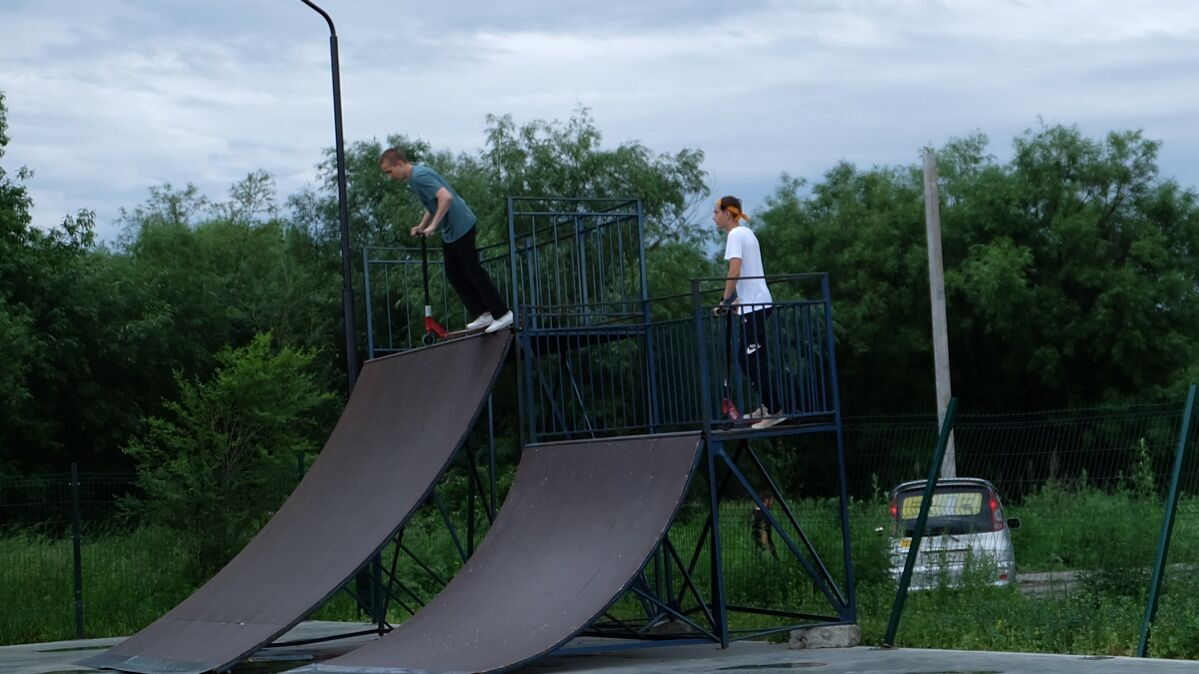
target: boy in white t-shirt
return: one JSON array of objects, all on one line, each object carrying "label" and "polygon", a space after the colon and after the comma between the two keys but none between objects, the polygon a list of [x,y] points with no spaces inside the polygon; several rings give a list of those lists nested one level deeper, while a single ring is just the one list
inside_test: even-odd
[{"label": "boy in white t-shirt", "polygon": [[715,204],[713,220],[719,229],[727,235],[725,259],[730,262],[721,304],[724,311],[733,310],[734,304],[741,321],[741,347],[738,353],[738,361],[762,399],[762,407],[746,416],[758,420],[751,428],[764,430],[783,421],[781,400],[769,371],[769,361],[767,352],[766,323],[772,310],[773,299],[764,278],[765,273],[759,243],[752,230],[739,224],[741,220],[750,221],[743,212],[741,202],[737,197],[724,196]]}]

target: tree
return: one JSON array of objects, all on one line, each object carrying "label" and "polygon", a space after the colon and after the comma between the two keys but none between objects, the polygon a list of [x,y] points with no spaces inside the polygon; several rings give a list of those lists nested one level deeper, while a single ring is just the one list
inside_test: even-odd
[{"label": "tree", "polygon": [[[20,251],[29,235],[29,198],[24,186],[13,180],[0,164],[0,351],[6,355],[0,362],[0,414],[6,421],[0,429],[0,475],[15,468],[17,446],[31,401],[27,380],[33,367],[34,341],[32,318],[14,301],[12,284],[20,275]],[[7,118],[4,96],[0,91],[0,158],[3,158],[9,139],[7,135]],[[26,173],[24,169],[17,173],[19,179]]]},{"label": "tree", "polygon": [[[151,198],[127,217],[125,244],[121,250],[134,286],[143,290],[140,302],[142,316],[166,316],[173,325],[173,344],[166,346],[176,360],[164,370],[179,370],[204,376],[212,367],[212,355],[224,346],[247,344],[255,334],[270,331],[281,345],[320,350],[337,343],[338,269],[324,265],[323,249],[304,232],[278,217],[274,197],[274,184],[268,173],[258,171],[231,186],[229,201],[215,202],[197,192],[190,185],[180,194],[167,185],[151,190]],[[187,213],[184,217],[165,217],[171,213]],[[181,201],[192,206],[176,208]]]},{"label": "tree", "polygon": [[653,249],[663,244],[682,242],[697,246],[711,237],[709,230],[695,224],[691,216],[697,202],[709,194],[702,165],[704,155],[702,150],[686,148],[676,152],[656,154],[638,142],[625,142],[611,149],[602,149],[602,135],[588,109],[579,107],[567,122],[535,120],[518,127],[510,115],[488,115],[487,141],[482,158],[495,177],[503,196],[545,196],[611,198],[633,197],[641,199],[646,221],[647,247]]},{"label": "tree", "polygon": [[[0,166],[0,352],[6,354],[0,366],[0,412],[5,420],[0,426],[0,470],[64,468],[68,460],[79,457],[98,434],[107,432],[100,410],[111,400],[93,376],[98,366],[110,353],[110,346],[99,334],[108,309],[106,284],[96,282],[94,214],[86,210],[65,218],[59,226],[45,229],[34,227],[29,212],[31,201],[22,182],[33,174],[25,167],[17,171],[15,180]],[[0,159],[8,142],[5,104],[0,94]]]},{"label": "tree", "polygon": [[[1193,253],[1199,243],[1199,216],[1194,193],[1156,175],[1157,145],[1137,132],[1113,132],[1101,141],[1085,139],[1075,127],[1049,126],[1027,132],[1015,140],[1015,158],[1003,165],[986,153],[987,140],[982,134],[953,140],[938,152],[943,239],[954,392],[976,410],[1009,410],[1141,400],[1160,395],[1177,395],[1184,369],[1199,356],[1189,338],[1199,322],[1199,266]],[[762,217],[768,269],[777,270],[828,270],[832,275],[839,355],[847,404],[854,414],[930,410],[934,404],[927,271],[920,166],[877,167],[865,172],[841,163],[804,196],[802,183],[785,175]]]},{"label": "tree", "polygon": [[801,197],[802,181],[784,175],[775,194],[767,200],[767,209],[758,214],[765,266],[772,274],[827,270],[831,275],[838,355],[844,404],[855,413],[910,410],[911,400],[934,400],[928,322],[927,262],[925,257],[920,184],[905,170],[881,167],[864,173],[844,162],[827,171],[824,181],[814,186],[810,197]]},{"label": "tree", "polygon": [[[39,322],[38,335],[54,337],[53,359],[38,369],[43,412],[26,417],[44,422],[58,446],[76,453],[90,470],[126,467],[128,459],[119,451],[144,418],[160,414],[164,400],[175,396],[174,371],[189,377],[207,377],[216,365],[214,355],[224,347],[246,345],[258,333],[272,331],[278,344],[320,352],[317,369],[323,382],[342,381],[332,344],[337,341],[337,280],[312,261],[311,248],[303,233],[289,229],[274,216],[273,183],[267,174],[258,171],[231,187],[229,202],[213,201],[190,185],[181,190],[165,185],[151,189],[148,201],[125,213],[125,232],[116,251],[75,243],[76,253],[37,264],[38,278],[64,286],[37,303],[58,322]],[[64,463],[43,451],[43,467],[61,470]],[[63,227],[67,234],[80,228],[70,217]],[[26,260],[38,259],[27,250]]]},{"label": "tree", "polygon": [[711,275],[717,270],[702,248],[715,237],[714,229],[695,222],[696,205],[708,195],[702,150],[685,148],[673,153],[657,153],[632,140],[610,149],[602,148],[602,135],[588,109],[579,107],[567,122],[535,120],[518,127],[510,115],[488,115],[487,142],[482,154],[483,166],[493,181],[493,203],[500,205],[492,216],[507,232],[502,196],[523,196],[607,198],[638,198],[642,201],[647,267],[650,295],[659,296],[689,292],[688,278]]},{"label": "tree", "polygon": [[[535,120],[520,126],[508,115],[488,115],[485,147],[475,155],[434,149],[428,142],[403,135],[390,135],[386,146],[402,147],[412,160],[430,165],[453,184],[479,218],[480,246],[507,240],[506,196],[545,196],[642,199],[650,249],[680,243],[694,247],[711,238],[707,227],[694,225],[691,215],[697,201],[707,195],[702,150],[690,149],[657,154],[637,142],[626,142],[608,150],[601,146],[602,136],[589,112],[581,107],[567,122]],[[353,142],[346,152],[349,211],[353,246],[412,244],[406,231],[419,220],[422,208],[403,186],[390,181],[378,170],[378,158],[385,146],[380,142]],[[298,225],[311,231],[315,238],[331,245],[338,241],[335,164],[330,150],[321,166],[322,191],[305,190],[291,199]]]},{"label": "tree", "polygon": [[[1195,290],[1199,272],[1194,254],[1199,238],[1199,216],[1193,194],[1157,177],[1158,143],[1144,139],[1140,132],[1113,132],[1102,141],[1086,139],[1073,127],[1053,126],[1028,132],[1014,142],[1016,153],[1009,170],[1010,187],[1000,184],[1004,205],[1005,232],[978,228],[969,201],[978,199],[979,186],[964,182],[961,215],[952,225],[970,244],[953,280],[956,295],[972,310],[959,338],[965,356],[977,362],[994,354],[998,361],[976,373],[1005,372],[1023,379],[1026,400],[1037,406],[1117,401],[1157,395],[1172,387],[1181,369],[1195,358],[1192,340],[1199,314]],[[966,382],[979,397],[986,395],[977,378]]]},{"label": "tree", "polygon": [[317,448],[315,437],[323,432],[314,421],[334,397],[321,391],[311,371],[313,353],[287,347],[274,349],[270,334],[256,336],[244,347],[226,349],[217,354],[218,367],[207,381],[190,380],[177,372],[178,400],[166,403],[166,414],[146,419],[145,432],[131,441],[125,450],[137,463],[137,482],[145,498],[126,502],[126,508],[145,522],[171,528],[199,545],[197,577],[202,579],[229,559],[264,522],[293,487],[298,456],[311,456]]}]

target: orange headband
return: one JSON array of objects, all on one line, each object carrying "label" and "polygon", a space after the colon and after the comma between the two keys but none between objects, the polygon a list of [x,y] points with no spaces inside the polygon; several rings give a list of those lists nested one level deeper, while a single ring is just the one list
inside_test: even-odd
[{"label": "orange headband", "polygon": [[750,218],[746,215],[735,205],[730,205],[723,208],[718,200],[717,207],[732,213],[736,219],[740,219],[749,222]]}]

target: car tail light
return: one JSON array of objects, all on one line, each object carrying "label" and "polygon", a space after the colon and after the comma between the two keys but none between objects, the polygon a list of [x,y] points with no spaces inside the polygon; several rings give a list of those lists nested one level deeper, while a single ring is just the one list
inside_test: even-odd
[{"label": "car tail light", "polygon": [[993,531],[1000,531],[1004,529],[1006,525],[1006,523],[1003,517],[998,500],[994,494],[990,494],[989,497],[989,505],[991,510]]}]

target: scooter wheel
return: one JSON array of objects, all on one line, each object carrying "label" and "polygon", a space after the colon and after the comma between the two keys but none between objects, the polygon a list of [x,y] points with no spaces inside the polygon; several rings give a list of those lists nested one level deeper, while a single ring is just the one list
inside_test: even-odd
[{"label": "scooter wheel", "polygon": [[430,332],[426,332],[422,338],[422,343],[426,346],[432,345],[435,341],[435,337],[434,333]]}]

